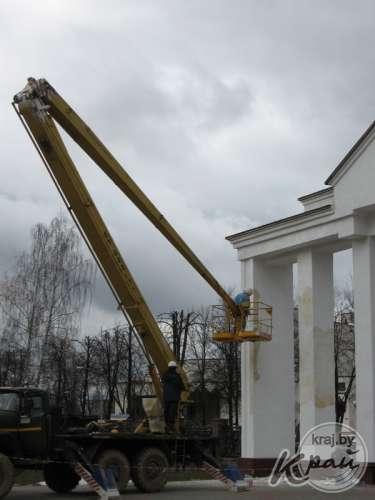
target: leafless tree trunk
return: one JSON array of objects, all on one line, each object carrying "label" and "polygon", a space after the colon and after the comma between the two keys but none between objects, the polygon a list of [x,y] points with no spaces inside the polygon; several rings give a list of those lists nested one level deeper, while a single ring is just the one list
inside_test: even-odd
[{"label": "leafless tree trunk", "polygon": [[206,391],[213,387],[215,383],[210,376],[210,362],[214,356],[213,352],[216,348],[212,342],[212,326],[209,308],[202,308],[198,316],[195,321],[189,341],[189,349],[193,364],[192,368],[193,386],[196,390],[196,394],[199,398],[198,402],[200,411],[201,421],[203,425],[207,425],[207,399]]},{"label": "leafless tree trunk", "polygon": [[51,338],[55,344],[57,338],[66,339],[76,332],[81,311],[89,299],[93,280],[93,264],[83,257],[80,248],[80,239],[75,229],[61,216],[53,219],[50,225],[38,224],[32,229],[30,250],[19,256],[14,269],[0,284],[0,305],[3,318],[2,345],[13,345],[23,352],[21,383],[27,383],[48,385],[50,378],[50,356]]},{"label": "leafless tree trunk", "polygon": [[101,362],[99,366],[99,373],[105,388],[106,393],[105,418],[109,418],[113,410],[115,401],[121,405],[121,410],[124,411],[122,400],[120,396],[119,387],[120,383],[124,383],[120,376],[125,372],[123,364],[127,362],[128,346],[127,339],[122,328],[118,326],[111,331],[102,331],[97,340],[96,344],[97,354],[100,358]]},{"label": "leafless tree trunk", "polygon": [[[354,320],[354,301],[352,281],[352,276],[350,276],[345,286],[336,291],[336,302],[334,328],[334,355],[335,377],[335,388],[336,418],[337,422],[342,423],[347,406],[348,401],[354,389],[355,375],[355,351]],[[345,390],[343,391],[340,386],[340,379],[345,381]]]},{"label": "leafless tree trunk", "polygon": [[81,374],[80,382],[78,385],[78,396],[81,413],[84,416],[91,413],[90,396],[90,384],[94,381],[95,359],[95,344],[96,340],[95,337],[86,336],[83,340],[73,339],[74,342],[79,345],[77,356],[77,360],[78,366],[75,367],[75,371]]},{"label": "leafless tree trunk", "polygon": [[133,328],[129,326],[128,331],[128,360],[127,383],[127,412],[130,416],[132,414],[133,404]]},{"label": "leafless tree trunk", "polygon": [[191,312],[186,313],[183,309],[179,311],[173,311],[169,313],[165,313],[159,316],[158,321],[162,328],[168,341],[171,345],[174,355],[182,367],[185,361],[190,332],[195,323],[199,320],[199,313]]}]

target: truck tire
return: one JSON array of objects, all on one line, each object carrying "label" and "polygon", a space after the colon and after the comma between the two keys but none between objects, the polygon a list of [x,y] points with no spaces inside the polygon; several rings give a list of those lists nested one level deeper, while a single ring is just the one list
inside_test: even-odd
[{"label": "truck tire", "polygon": [[68,464],[62,463],[47,463],[44,468],[44,478],[47,485],[50,489],[58,493],[66,493],[71,491],[79,484],[80,478]]},{"label": "truck tire", "polygon": [[132,465],[132,479],[135,485],[141,492],[150,493],[159,492],[165,485],[168,479],[168,469],[169,465],[168,460],[164,452],[158,448],[145,448],[136,455]]},{"label": "truck tire", "polygon": [[95,464],[99,465],[102,469],[111,469],[113,473],[119,492],[122,493],[124,492],[126,488],[130,478],[130,467],[129,462],[127,458],[124,453],[119,450],[115,449],[106,449],[97,456],[95,460]]},{"label": "truck tire", "polygon": [[15,474],[13,465],[9,458],[5,454],[0,453],[0,498],[4,498],[11,490],[14,483],[14,478]]}]

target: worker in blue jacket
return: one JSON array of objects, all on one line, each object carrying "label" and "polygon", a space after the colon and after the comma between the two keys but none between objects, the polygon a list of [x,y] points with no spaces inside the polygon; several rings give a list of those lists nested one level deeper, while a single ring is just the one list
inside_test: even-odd
[{"label": "worker in blue jacket", "polygon": [[175,425],[178,412],[178,408],[182,390],[184,389],[184,385],[180,375],[177,372],[177,365],[175,361],[170,361],[168,364],[168,369],[162,376],[164,408],[164,415],[166,427],[166,432],[169,433],[175,432]]}]

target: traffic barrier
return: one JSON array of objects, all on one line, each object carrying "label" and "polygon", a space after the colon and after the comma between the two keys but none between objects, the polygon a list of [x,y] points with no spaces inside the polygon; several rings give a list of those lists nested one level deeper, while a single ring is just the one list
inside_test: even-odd
[{"label": "traffic barrier", "polygon": [[223,474],[220,470],[214,467],[207,462],[203,462],[202,466],[202,470],[204,470],[208,475],[214,479],[221,481],[228,489],[232,489],[233,488],[235,483],[230,479]]},{"label": "traffic barrier", "polygon": [[221,481],[225,485],[228,490],[236,492],[244,491],[248,491],[252,485],[252,480],[251,482],[247,476],[244,480],[242,475],[236,466],[229,466],[225,469],[224,473],[219,470],[211,465],[207,462],[203,462],[201,469],[202,468],[211,478]]},{"label": "traffic barrier", "polygon": [[90,472],[79,463],[76,463],[74,467],[75,472],[85,481],[92,490],[100,496],[101,500],[107,500],[111,498],[116,498],[120,496],[119,492],[116,486],[115,480],[112,471],[109,469],[103,469],[95,465],[92,472]]}]

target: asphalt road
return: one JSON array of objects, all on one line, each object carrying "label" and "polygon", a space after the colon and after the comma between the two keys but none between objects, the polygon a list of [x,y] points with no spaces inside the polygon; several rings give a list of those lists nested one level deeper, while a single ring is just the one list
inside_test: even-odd
[{"label": "asphalt road", "polygon": [[[158,500],[207,500],[213,496],[218,500],[229,500],[243,498],[251,494],[251,500],[304,500],[331,499],[338,498],[348,500],[356,500],[373,499],[375,494],[375,487],[357,487],[347,492],[336,494],[325,494],[314,490],[309,487],[299,488],[284,486],[273,488],[263,485],[257,485],[251,491],[238,493],[230,492],[224,489],[221,483],[208,480],[205,481],[173,482],[168,484],[164,490],[160,493],[152,495],[139,493],[136,489],[130,486],[126,493],[121,498],[128,500],[138,500],[154,498]],[[35,499],[66,500],[82,500],[100,498],[84,487],[79,487],[73,492],[67,495],[58,495],[52,492],[46,486],[23,486],[14,488],[7,499],[12,500],[31,500]]]}]

